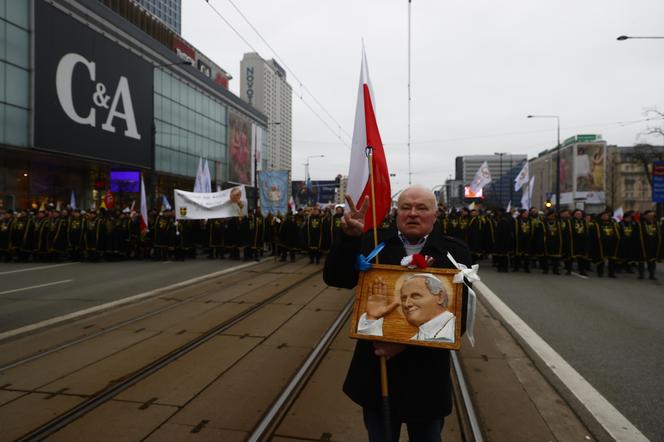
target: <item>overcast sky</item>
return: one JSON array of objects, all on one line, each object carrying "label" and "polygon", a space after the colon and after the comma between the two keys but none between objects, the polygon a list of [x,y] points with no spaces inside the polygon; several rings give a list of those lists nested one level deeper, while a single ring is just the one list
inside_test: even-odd
[{"label": "overcast sky", "polygon": [[[656,107],[664,111],[664,40],[616,40],[617,35],[664,36],[664,2],[660,0],[477,0],[412,0],[412,113],[411,142],[413,182],[433,187],[453,175],[455,156],[501,152],[535,156],[542,150],[556,146],[556,120],[526,119],[527,114],[553,114],[561,116],[561,139],[580,133],[600,133],[609,144],[626,145],[647,141],[664,145],[662,136],[644,137],[641,132],[659,121],[645,121],[644,109]],[[343,0],[325,1],[303,0],[232,0],[292,71],[286,75],[293,88],[293,179],[303,179],[305,156],[323,154],[325,158],[309,160],[312,179],[333,179],[338,173],[347,174],[359,76],[362,38],[364,39],[375,96],[377,118],[391,173],[397,174],[392,183],[393,192],[408,184],[407,128],[407,96],[408,0]],[[182,0],[182,35],[234,77],[229,88],[239,96],[240,62],[244,53],[252,51],[211,8],[204,0]],[[212,4],[266,60],[275,57],[227,0],[209,0]],[[324,107],[323,111],[293,77],[292,72]],[[314,108],[334,130],[327,128],[305,104]],[[340,125],[327,116],[328,111]]]}]

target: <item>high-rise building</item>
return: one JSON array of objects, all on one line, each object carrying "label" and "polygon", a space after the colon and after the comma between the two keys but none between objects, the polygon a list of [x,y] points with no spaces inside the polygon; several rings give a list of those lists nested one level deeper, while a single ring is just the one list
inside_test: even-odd
[{"label": "high-rise building", "polygon": [[158,18],[163,22],[171,29],[179,35],[181,34],[181,0],[133,0],[146,9],[152,14]]},{"label": "high-rise building", "polygon": [[245,53],[241,63],[241,78],[240,97],[268,117],[268,130],[267,153],[264,162],[268,170],[292,170],[292,89],[286,79],[286,71],[273,59],[265,60],[256,53]]}]

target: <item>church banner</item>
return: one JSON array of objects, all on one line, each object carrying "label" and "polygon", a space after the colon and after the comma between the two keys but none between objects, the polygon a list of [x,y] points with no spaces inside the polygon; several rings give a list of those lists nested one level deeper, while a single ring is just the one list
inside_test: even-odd
[{"label": "church banner", "polygon": [[183,220],[226,218],[247,215],[247,200],[244,186],[238,186],[218,192],[206,193],[197,193],[174,189],[175,212],[176,219]]},{"label": "church banner", "polygon": [[289,170],[283,170],[281,171],[260,171],[258,175],[258,180],[260,192],[260,201],[262,213],[266,216],[269,212],[274,215],[287,213],[288,200],[289,196],[288,191],[288,186]]}]

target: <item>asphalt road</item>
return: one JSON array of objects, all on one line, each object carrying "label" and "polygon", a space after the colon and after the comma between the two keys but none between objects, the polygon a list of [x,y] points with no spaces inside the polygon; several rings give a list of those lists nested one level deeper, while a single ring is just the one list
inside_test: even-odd
[{"label": "asphalt road", "polygon": [[210,260],[200,257],[196,260],[156,262],[146,261],[101,262],[97,263],[69,262],[58,264],[24,263],[0,263],[0,333],[48,319],[159,288],[200,276],[229,268],[244,263],[236,260]]},{"label": "asphalt road", "polygon": [[664,440],[664,338],[664,265],[659,263],[657,273],[658,281],[637,280],[636,274],[619,274],[617,278],[598,278],[591,273],[589,279],[574,275],[567,276],[543,275],[536,268],[531,274],[519,273],[497,273],[486,260],[480,263],[480,275],[485,284],[533,329],[628,419],[651,440]]}]

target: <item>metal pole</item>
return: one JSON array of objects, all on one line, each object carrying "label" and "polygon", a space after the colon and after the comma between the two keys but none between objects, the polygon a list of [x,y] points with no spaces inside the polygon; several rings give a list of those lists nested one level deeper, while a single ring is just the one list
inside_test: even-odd
[{"label": "metal pole", "polygon": [[407,136],[408,154],[408,175],[409,177],[408,182],[410,186],[412,183],[411,156],[411,0],[408,0],[408,88],[408,132]]},{"label": "metal pole", "polygon": [[503,206],[502,195],[502,184],[503,178],[502,159],[504,154],[500,152],[499,181],[499,204],[501,208]]},{"label": "metal pole", "polygon": [[560,166],[561,156],[560,149],[561,151],[560,138],[560,121],[559,117],[556,117],[557,121],[557,154],[556,187],[556,205],[559,212],[561,206],[560,197]]}]

